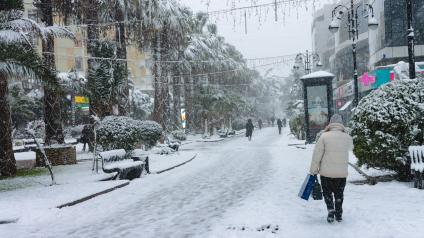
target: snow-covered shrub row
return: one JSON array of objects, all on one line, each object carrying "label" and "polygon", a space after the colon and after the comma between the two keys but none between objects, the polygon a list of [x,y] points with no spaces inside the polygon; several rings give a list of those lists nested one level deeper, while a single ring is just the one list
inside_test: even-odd
[{"label": "snow-covered shrub row", "polygon": [[160,138],[162,134],[163,130],[161,125],[153,121],[138,121],[139,128],[140,132],[140,138],[142,142],[146,145],[150,146],[154,146]]},{"label": "snow-covered shrub row", "polygon": [[359,165],[365,165],[373,168],[394,170],[398,174],[400,179],[407,179],[410,173],[408,163],[408,147],[411,145],[422,145],[424,142],[423,136],[424,96],[424,79],[419,79],[411,80],[400,80],[386,85],[363,98],[355,111],[351,124],[355,147],[354,152],[358,159]]},{"label": "snow-covered shrub row", "polygon": [[127,117],[109,116],[102,120],[100,124],[97,129],[97,140],[104,150],[124,149],[128,151],[135,150],[138,143],[142,142],[150,146],[155,145],[157,141],[160,137],[162,130],[161,126],[155,122],[149,121],[143,121],[135,120],[131,118]]},{"label": "snow-covered shrub row", "polygon": [[187,137],[183,130],[177,130],[175,131],[174,131],[171,133],[174,139],[181,141],[185,141],[187,138]]}]

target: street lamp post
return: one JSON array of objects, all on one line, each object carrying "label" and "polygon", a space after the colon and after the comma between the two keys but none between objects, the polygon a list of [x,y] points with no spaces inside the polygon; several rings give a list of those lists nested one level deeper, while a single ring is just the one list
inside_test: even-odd
[{"label": "street lamp post", "polygon": [[[306,74],[310,74],[312,71],[311,63],[316,62],[315,66],[320,67],[322,66],[319,55],[318,54],[314,52],[309,52],[307,49],[306,53],[301,53],[297,54],[296,59],[296,63],[303,63],[304,65],[305,72]],[[297,71],[300,67],[297,65],[296,64],[293,68]]]},{"label": "street lamp post", "polygon": [[[359,104],[359,90],[358,79],[357,56],[357,41],[359,37],[359,29],[358,31],[359,20],[358,13],[360,5],[355,8],[354,0],[350,0],[350,8],[343,5],[339,5],[334,8],[332,12],[332,22],[330,23],[329,30],[333,33],[337,33],[340,27],[340,22],[345,12],[347,12],[348,24],[347,22],[349,37],[352,41],[352,49],[354,73],[353,77],[354,81],[354,101],[353,103],[355,107]],[[366,8],[367,6],[371,12],[371,16],[368,20],[368,26],[371,30],[375,30],[378,26],[378,22],[374,15],[374,10],[371,4],[365,4]]]},{"label": "street lamp post", "polygon": [[408,37],[407,35],[408,41],[408,45],[409,65],[409,72],[411,80],[416,78],[415,61],[415,49],[414,39],[415,35],[414,28],[412,24],[413,23],[413,19],[412,10],[413,12],[412,5],[412,1],[410,0],[406,0],[407,8],[407,13],[408,33]]}]

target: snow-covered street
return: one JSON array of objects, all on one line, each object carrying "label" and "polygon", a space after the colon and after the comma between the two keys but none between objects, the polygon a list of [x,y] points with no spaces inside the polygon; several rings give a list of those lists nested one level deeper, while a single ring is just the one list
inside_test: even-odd
[{"label": "snow-covered street", "polygon": [[[256,131],[252,143],[243,137],[217,143],[189,146],[184,146],[185,150],[199,150],[199,156],[192,162],[184,166],[161,175],[152,175],[134,181],[128,186],[78,205],[61,209],[52,208],[39,215],[27,214],[14,224],[0,226],[1,237],[245,237],[314,237],[318,234],[328,237],[420,237],[424,229],[422,225],[424,219],[419,216],[424,212],[423,206],[413,206],[424,199],[424,195],[418,190],[410,188],[408,183],[402,184],[397,182],[381,184],[372,187],[348,184],[346,191],[345,220],[340,224],[328,224],[325,220],[326,213],[323,201],[312,201],[306,202],[298,198],[297,194],[309,166],[312,147],[302,149],[287,146],[293,142],[285,135],[279,136],[276,128],[268,128],[261,131]],[[349,180],[362,179],[352,169]]]}]

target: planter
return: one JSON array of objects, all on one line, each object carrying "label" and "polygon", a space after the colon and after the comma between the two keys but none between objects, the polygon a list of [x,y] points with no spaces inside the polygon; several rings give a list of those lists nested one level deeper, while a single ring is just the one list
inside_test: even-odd
[{"label": "planter", "polygon": [[[75,164],[77,163],[76,156],[76,150],[75,146],[63,145],[65,146],[58,146],[44,147],[45,152],[48,159],[53,166],[60,165],[66,165]],[[36,152],[36,166],[41,167],[45,166],[45,165],[42,153],[37,149]]]}]

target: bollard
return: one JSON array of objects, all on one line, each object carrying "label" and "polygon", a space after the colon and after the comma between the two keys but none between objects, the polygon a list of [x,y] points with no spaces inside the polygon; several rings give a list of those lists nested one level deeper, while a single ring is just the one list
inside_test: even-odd
[{"label": "bollard", "polygon": [[145,162],[145,168],[147,173],[150,174],[149,163],[149,158],[147,155]]}]

